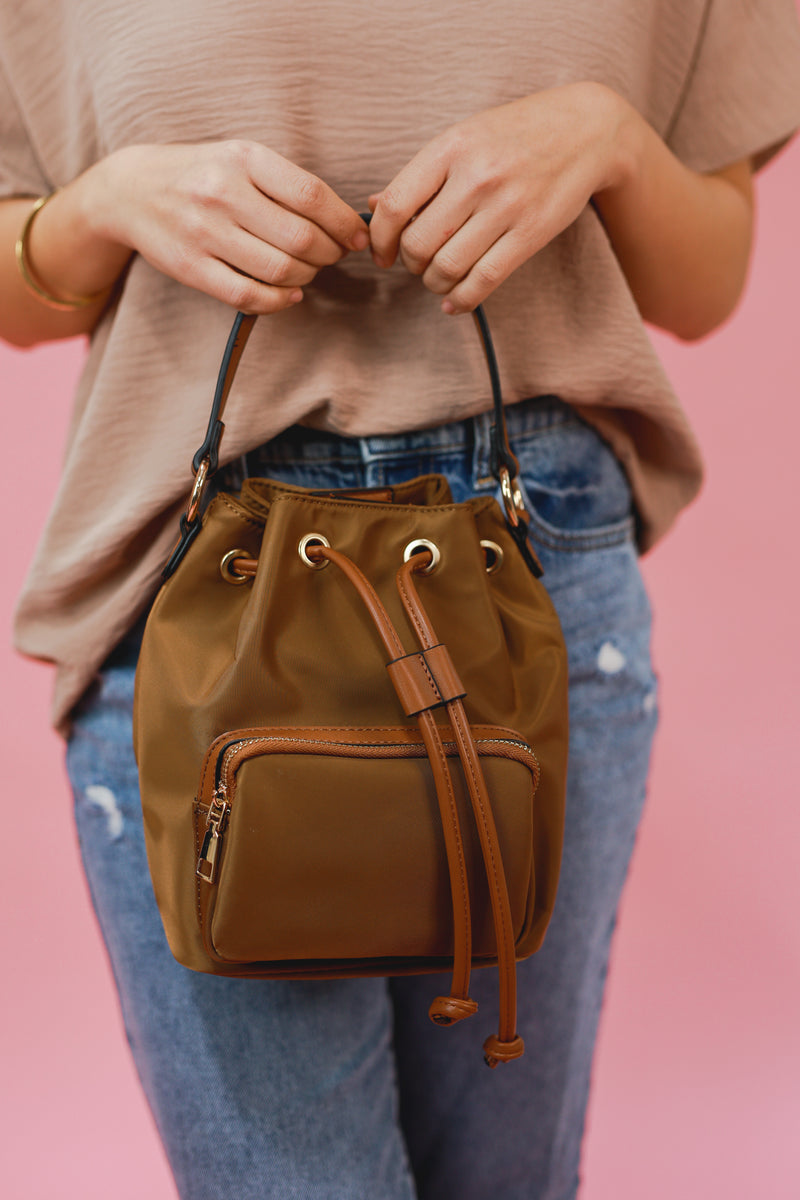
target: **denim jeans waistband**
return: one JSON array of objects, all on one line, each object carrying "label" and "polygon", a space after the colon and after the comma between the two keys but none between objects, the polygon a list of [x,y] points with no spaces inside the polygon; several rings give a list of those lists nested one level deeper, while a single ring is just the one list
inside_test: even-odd
[{"label": "denim jeans waistband", "polygon": [[[422,429],[390,434],[352,437],[296,424],[246,455],[246,472],[242,470],[242,460],[237,460],[223,471],[224,485],[239,485],[242,474],[261,474],[270,464],[287,463],[365,465],[388,459],[396,460],[434,453],[471,453],[474,457],[477,476],[489,477],[491,411],[476,416]],[[509,436],[513,446],[514,440],[557,426],[581,421],[573,409],[556,395],[541,395],[506,406],[505,412]]]}]

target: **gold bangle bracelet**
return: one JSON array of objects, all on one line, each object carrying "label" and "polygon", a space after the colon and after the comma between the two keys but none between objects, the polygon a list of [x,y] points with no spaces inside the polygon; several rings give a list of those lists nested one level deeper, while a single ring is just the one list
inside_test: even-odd
[{"label": "gold bangle bracelet", "polygon": [[27,217],[15,244],[15,255],[18,268],[23,281],[28,290],[49,307],[61,311],[72,311],[88,307],[107,297],[111,289],[107,288],[102,291],[86,297],[57,297],[50,293],[40,282],[33,271],[28,256],[28,244],[30,232],[35,218],[48,201],[57,194],[56,190],[37,199]]}]

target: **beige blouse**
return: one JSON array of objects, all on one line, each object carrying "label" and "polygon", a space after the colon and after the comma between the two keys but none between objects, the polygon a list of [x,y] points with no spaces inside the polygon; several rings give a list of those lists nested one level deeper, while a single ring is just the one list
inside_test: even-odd
[{"label": "beige blouse", "polygon": [[[430,137],[465,116],[547,87],[583,79],[601,81],[625,97],[645,116],[681,160],[698,171],[713,171],[751,154],[761,166],[800,124],[800,34],[794,0],[497,0],[490,5],[464,0],[336,0],[136,0],[0,0],[0,196],[43,193],[68,182],[100,157],[127,143],[257,139],[326,180],[346,201],[361,210]],[[77,393],[60,487],[19,603],[15,640],[23,652],[58,664],[53,720],[61,727],[102,660],[154,594],[191,481],[190,458],[202,438],[216,372],[233,314],[223,304],[178,284],[136,257],[118,301],[96,330]],[[354,255],[319,275],[299,307],[257,323],[226,413],[225,462],[297,421],[349,435],[385,434],[466,417],[489,408],[490,396],[472,321],[441,317],[436,299],[401,268],[379,273],[367,255]],[[514,274],[487,301],[507,402],[554,392],[576,406],[613,446],[631,479],[640,520],[642,550],[651,546],[698,490],[702,466],[691,430],[656,356],[603,227],[590,205],[573,225]]]}]

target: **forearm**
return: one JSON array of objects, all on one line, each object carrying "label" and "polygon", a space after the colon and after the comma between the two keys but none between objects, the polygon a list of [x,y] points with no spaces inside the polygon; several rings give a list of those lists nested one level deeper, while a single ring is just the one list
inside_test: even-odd
[{"label": "forearm", "polygon": [[743,162],[709,176],[689,169],[677,159],[650,125],[626,102],[608,92],[609,119],[617,122],[616,153],[612,169],[613,183],[596,192],[593,199],[643,318],[686,339],[702,337],[721,323],[735,308],[745,281],[752,239],[753,203],[749,163]]},{"label": "forearm", "polygon": [[108,294],[130,257],[132,250],[100,232],[99,216],[107,200],[106,164],[98,164],[59,192],[35,217],[28,240],[28,261],[38,280],[54,297],[102,295],[94,304],[72,311],[62,311],[49,307],[25,285],[15,260],[15,243],[33,202],[31,198],[0,200],[0,337],[18,346],[29,346],[39,342],[75,336],[92,331],[102,311]]}]

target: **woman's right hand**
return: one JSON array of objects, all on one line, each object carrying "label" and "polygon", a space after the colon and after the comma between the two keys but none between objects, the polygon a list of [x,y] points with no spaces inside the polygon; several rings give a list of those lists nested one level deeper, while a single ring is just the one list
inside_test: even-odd
[{"label": "woman's right hand", "polygon": [[363,250],[369,243],[367,228],[357,213],[320,179],[257,142],[236,140],[201,144],[136,145],[115,152],[92,169],[98,173],[95,205],[98,231],[103,237],[129,247],[170,277],[217,298],[236,309],[258,314],[276,312],[302,299],[302,287],[310,282],[322,267],[338,262],[349,250]]},{"label": "woman's right hand", "polygon": [[257,142],[236,140],[210,143],[129,146],[111,153],[61,189],[33,220],[28,241],[28,261],[42,286],[54,297],[99,295],[97,302],[74,311],[59,311],[48,307],[25,287],[14,260],[14,244],[32,201],[15,197],[0,201],[0,337],[20,346],[91,332],[100,317],[107,296],[134,251],[167,275],[245,312],[264,314],[279,311],[302,299],[302,289],[322,267],[338,262],[349,250],[363,250],[370,241],[365,223],[325,182]]}]

